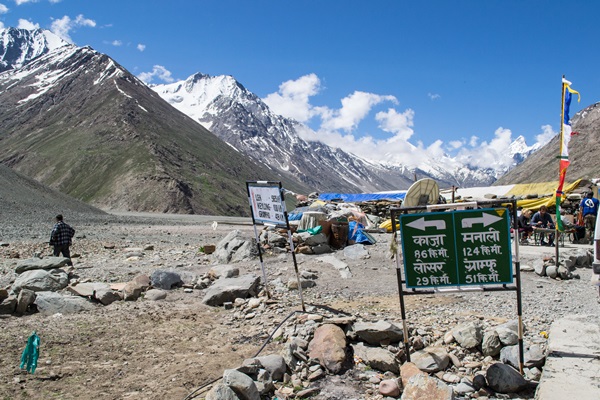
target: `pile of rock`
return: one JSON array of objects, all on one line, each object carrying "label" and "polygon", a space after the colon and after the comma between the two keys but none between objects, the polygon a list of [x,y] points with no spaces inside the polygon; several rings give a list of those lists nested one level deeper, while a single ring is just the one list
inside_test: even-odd
[{"label": "pile of rock", "polygon": [[[457,396],[494,398],[498,394],[516,393],[534,390],[545,360],[543,344],[525,345],[524,364],[527,380],[518,371],[518,329],[516,321],[484,329],[480,320],[457,326],[434,341],[429,333],[418,328],[410,339],[411,362],[406,362],[406,351],[403,341],[403,330],[394,323],[383,320],[375,322],[357,321],[356,317],[301,313],[287,326],[278,328],[272,335],[276,340],[284,342],[281,353],[246,360],[238,369],[225,371],[222,382],[212,387],[205,399],[260,399],[262,395],[282,399],[310,397],[318,393],[325,395],[335,376],[343,376],[342,380],[363,386],[367,394],[406,399],[421,399],[425,398],[452,399]],[[235,301],[238,314],[245,308],[254,316],[259,308],[265,309],[264,305],[250,308],[249,301]],[[423,347],[423,342],[431,342],[427,347]],[[225,392],[231,397],[223,397]]]},{"label": "pile of rock", "polygon": [[533,266],[533,271],[540,276],[546,276],[550,278],[563,280],[570,279],[580,279],[579,275],[572,272],[579,268],[591,268],[593,261],[593,253],[588,250],[581,250],[581,254],[570,256],[557,265],[555,259],[552,257],[547,257],[534,261]]}]

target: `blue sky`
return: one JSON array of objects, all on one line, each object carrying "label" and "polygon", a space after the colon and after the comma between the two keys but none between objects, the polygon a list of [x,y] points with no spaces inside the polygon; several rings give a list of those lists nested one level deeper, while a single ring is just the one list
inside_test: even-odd
[{"label": "blue sky", "polygon": [[231,75],[266,101],[276,111],[303,121],[326,142],[349,149],[372,146],[372,150],[393,151],[392,141],[406,141],[434,156],[444,152],[486,162],[498,152],[487,153],[490,147],[502,152],[510,141],[523,134],[530,146],[539,140],[545,142],[559,131],[561,78],[564,73],[582,95],[582,102],[572,104],[572,114],[600,100],[600,54],[598,50],[600,2],[576,0],[568,1],[536,0],[370,1],[194,0],[146,1],[124,0],[0,0],[0,27],[39,27],[51,30],[79,46],[87,45],[109,56],[151,84],[184,79],[197,72],[213,75]]}]

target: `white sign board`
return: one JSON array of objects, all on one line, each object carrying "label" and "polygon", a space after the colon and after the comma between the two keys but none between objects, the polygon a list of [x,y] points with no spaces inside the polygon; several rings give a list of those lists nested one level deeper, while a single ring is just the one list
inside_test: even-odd
[{"label": "white sign board", "polygon": [[263,224],[286,225],[285,213],[285,205],[282,200],[280,188],[277,186],[253,186],[249,185],[248,190],[250,198],[250,204],[255,221]]}]

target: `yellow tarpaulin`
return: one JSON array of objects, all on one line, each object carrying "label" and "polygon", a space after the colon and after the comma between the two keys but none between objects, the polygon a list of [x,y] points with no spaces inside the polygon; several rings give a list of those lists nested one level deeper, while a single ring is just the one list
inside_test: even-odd
[{"label": "yellow tarpaulin", "polygon": [[[521,200],[517,201],[517,207],[530,209],[533,211],[537,211],[543,205],[550,207],[555,205],[555,198],[554,194],[558,185],[558,181],[554,182],[550,182],[526,184],[519,184],[509,191],[507,195],[513,195],[518,196],[537,193],[544,194],[548,194],[552,193],[552,195],[548,197]],[[563,187],[563,193],[562,200],[564,200],[566,196],[578,187],[581,181],[581,178],[570,185]]]}]

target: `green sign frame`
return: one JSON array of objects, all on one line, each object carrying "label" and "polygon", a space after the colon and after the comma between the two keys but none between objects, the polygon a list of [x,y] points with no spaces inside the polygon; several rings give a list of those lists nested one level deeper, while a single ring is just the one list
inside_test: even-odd
[{"label": "green sign frame", "polygon": [[505,208],[489,208],[485,209],[463,210],[448,212],[438,212],[411,214],[401,214],[400,224],[406,288],[415,288],[472,285],[492,285],[509,284],[513,282],[512,254],[510,231],[510,211]]}]

